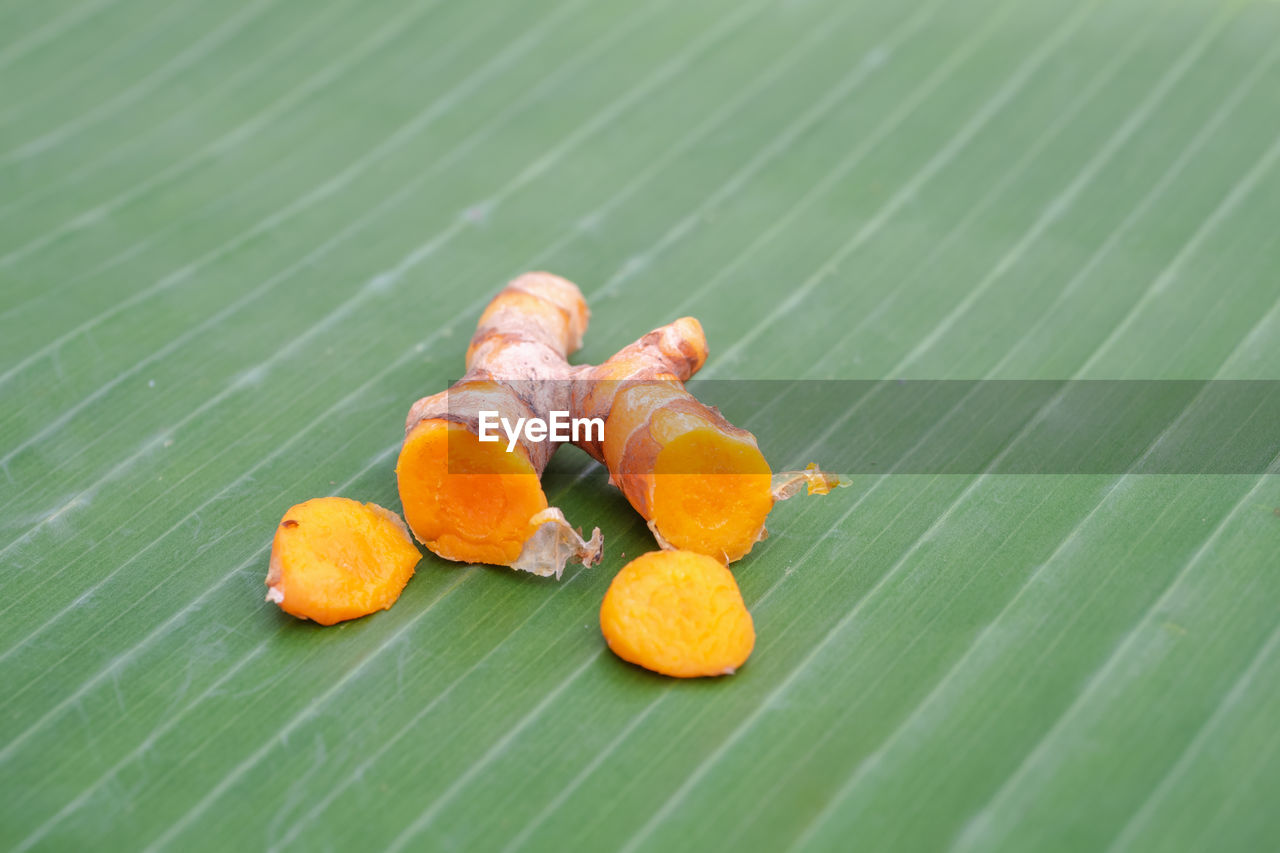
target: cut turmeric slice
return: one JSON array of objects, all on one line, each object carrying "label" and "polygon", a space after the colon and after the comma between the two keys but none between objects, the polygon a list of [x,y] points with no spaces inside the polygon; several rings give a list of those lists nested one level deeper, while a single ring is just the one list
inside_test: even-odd
[{"label": "cut turmeric slice", "polygon": [[288,613],[326,625],[357,618],[392,606],[413,574],[421,557],[400,517],[380,506],[338,497],[312,499],[288,509],[275,533],[266,583],[270,587],[266,598]]},{"label": "cut turmeric slice", "polygon": [[663,675],[686,678],[732,674],[746,662],[756,642],[753,623],[732,573],[722,563],[706,555],[684,550],[669,550],[646,553],[626,565],[613,580],[605,596],[600,613],[601,630],[611,650],[622,659]]}]

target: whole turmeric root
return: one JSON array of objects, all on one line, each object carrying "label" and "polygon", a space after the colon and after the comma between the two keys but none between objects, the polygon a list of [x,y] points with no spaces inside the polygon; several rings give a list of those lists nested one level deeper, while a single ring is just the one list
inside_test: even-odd
[{"label": "whole turmeric root", "polygon": [[313,499],[289,508],[277,528],[272,547],[267,583],[269,589],[267,598],[287,613],[325,625],[360,617],[392,606],[413,574],[421,557],[401,519],[393,513],[377,505],[336,497]]},{"label": "whole turmeric root", "polygon": [[698,402],[683,386],[708,357],[705,336],[698,320],[686,317],[650,332],[600,365],[570,366],[566,358],[580,347],[590,314],[579,289],[569,281],[546,273],[529,273],[511,282],[485,309],[468,351],[466,375],[447,391],[418,401],[411,409],[396,471],[406,519],[416,538],[445,559],[506,565],[541,575],[559,575],[570,558],[591,566],[602,554],[598,529],[585,541],[557,509],[548,507],[539,479],[552,454],[564,441],[530,441],[525,434],[511,444],[481,441],[481,412],[493,412],[513,423],[522,418],[547,420],[553,411],[600,422],[604,429],[571,440],[609,468],[611,479],[646,520],[662,547],[686,548],[730,562],[744,556],[765,534],[764,521],[775,502],[794,493],[798,482],[824,494],[839,481],[816,470],[774,477],[752,435],[729,424],[717,411]]},{"label": "whole turmeric root", "polygon": [[[566,358],[580,347],[590,314],[579,289],[567,280],[545,273],[529,273],[509,283],[484,310],[467,353],[465,376],[446,391],[420,400],[411,408],[396,471],[405,517],[416,538],[436,554],[449,560],[506,565],[540,575],[559,575],[569,559],[589,566],[601,559],[602,539],[598,528],[587,540],[571,527],[560,510],[549,506],[539,480],[552,454],[565,442],[550,439],[533,441],[524,433],[515,441],[481,441],[481,412],[491,412],[513,424],[520,418],[548,420],[552,412],[580,412],[576,399],[596,387],[598,377],[687,379],[705,360],[705,346],[698,323],[677,323],[648,334],[629,349],[627,360],[611,360],[609,367],[570,366]],[[603,432],[603,416],[597,436],[582,435],[578,443],[600,445]]]}]

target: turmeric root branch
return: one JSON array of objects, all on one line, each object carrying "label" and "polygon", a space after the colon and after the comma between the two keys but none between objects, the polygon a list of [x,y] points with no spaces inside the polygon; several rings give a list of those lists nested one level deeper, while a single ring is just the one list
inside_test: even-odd
[{"label": "turmeric root branch", "polygon": [[774,504],[808,486],[809,493],[826,493],[840,481],[815,469],[775,477],[751,433],[731,425],[716,409],[703,405],[683,387],[708,357],[706,340],[698,320],[686,317],[646,334],[599,366],[570,366],[566,358],[579,347],[588,322],[588,309],[576,285],[547,273],[529,273],[511,282],[484,311],[468,351],[466,375],[447,391],[418,401],[410,412],[397,472],[406,518],[417,539],[445,559],[506,565],[543,575],[560,575],[568,559],[592,565],[602,554],[598,529],[586,540],[548,503],[538,480],[560,442],[520,440],[518,448],[480,441],[480,411],[492,411],[511,422],[561,411],[604,422],[604,437],[587,435],[573,442],[609,469],[610,479],[647,521],[662,546],[692,550],[729,563],[742,557],[766,535],[765,520]]},{"label": "turmeric root branch", "polygon": [[[406,518],[415,536],[436,554],[450,560],[505,565],[537,574],[559,576],[568,560],[589,566],[601,559],[602,541],[598,528],[587,539],[569,525],[560,511],[549,506],[539,480],[552,454],[564,442],[520,440],[510,453],[503,443],[480,441],[480,412],[491,411],[513,423],[520,418],[547,420],[553,410],[583,414],[590,406],[607,416],[611,383],[601,380],[658,377],[686,380],[705,360],[705,342],[696,320],[681,321],[650,333],[600,367],[568,365],[567,357],[579,348],[590,314],[576,285],[547,273],[528,273],[509,283],[485,309],[467,353],[467,374],[449,390],[416,402],[406,422],[406,438],[396,468]],[[602,452],[599,436],[582,436],[579,443],[600,460]]]}]

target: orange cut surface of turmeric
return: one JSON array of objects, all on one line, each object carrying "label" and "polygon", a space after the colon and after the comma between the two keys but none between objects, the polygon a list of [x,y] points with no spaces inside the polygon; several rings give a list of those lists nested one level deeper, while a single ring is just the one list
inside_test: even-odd
[{"label": "orange cut surface of turmeric", "polygon": [[537,473],[521,446],[509,454],[501,444],[480,442],[477,436],[461,424],[435,419],[418,423],[407,437],[397,465],[399,488],[409,526],[428,548],[443,558],[463,562],[510,565],[516,561],[536,528],[531,519],[549,507]]},{"label": "orange cut surface of turmeric", "polygon": [[765,522],[775,502],[771,469],[750,432],[733,427],[716,411],[700,403],[676,381],[633,384],[616,395],[605,429],[604,458],[616,485],[647,521],[662,547],[696,551],[729,563],[744,557],[765,535]]},{"label": "orange cut surface of turmeric", "polygon": [[602,632],[611,650],[622,659],[663,675],[686,678],[732,674],[747,661],[755,642],[754,626],[730,569],[712,557],[685,550],[666,550],[647,553],[630,562],[615,576],[605,596],[600,615]]},{"label": "orange cut surface of turmeric", "polygon": [[[545,421],[552,412],[583,414],[588,411],[603,424],[612,390],[619,380],[653,378],[688,379],[706,356],[700,326],[690,318],[656,329],[621,351],[604,366],[570,365],[567,358],[580,348],[590,315],[578,286],[549,273],[527,273],[507,284],[483,311],[466,354],[466,374],[447,390],[416,401],[406,419],[406,437],[396,467],[401,497],[409,527],[417,539],[438,555],[451,560],[505,565],[544,576],[559,576],[569,560],[591,566],[602,557],[602,538],[597,528],[588,539],[549,504],[538,480],[562,440],[531,440],[526,433],[510,449],[507,441],[480,442],[482,412],[493,413],[513,424],[523,419]],[[599,460],[602,441],[586,430],[579,444]]]},{"label": "orange cut surface of turmeric", "polygon": [[653,463],[652,522],[655,530],[672,546],[714,556],[727,563],[740,559],[763,537],[766,520],[774,504],[771,469],[752,437],[736,435],[708,422],[665,437]]},{"label": "orange cut surface of turmeric", "polygon": [[291,506],[276,529],[266,583],[269,588],[267,598],[289,614],[326,625],[360,617],[390,607],[400,595],[421,557],[402,521],[395,514],[375,504],[328,496]]},{"label": "orange cut surface of turmeric", "polygon": [[569,560],[592,566],[603,554],[598,528],[588,540],[548,503],[538,481],[561,441],[536,441],[524,434],[509,453],[502,442],[480,443],[482,413],[496,414],[512,424],[561,412],[604,425],[603,436],[590,432],[570,440],[608,468],[611,480],[648,523],[660,547],[695,550],[728,563],[744,557],[766,535],[765,522],[775,502],[799,492],[795,484],[809,485],[809,493],[825,493],[839,481],[818,470],[773,475],[751,432],[733,426],[714,408],[700,403],[682,384],[699,370],[708,356],[706,337],[698,320],[687,316],[647,333],[599,365],[570,365],[567,358],[580,347],[590,316],[584,297],[574,283],[547,273],[527,273],[507,284],[484,310],[466,354],[466,374],[447,390],[415,402],[406,421],[406,438],[396,468],[407,521],[416,538],[445,559],[498,564],[557,578]]},{"label": "orange cut surface of turmeric", "polygon": [[558,509],[549,506],[539,478],[560,442],[521,439],[509,453],[506,441],[480,442],[480,417],[487,411],[516,423],[522,418],[546,420],[550,412],[570,410],[569,355],[579,348],[590,315],[581,293],[574,284],[546,273],[528,273],[509,283],[484,309],[466,355],[466,374],[446,391],[420,399],[411,407],[396,470],[402,504],[413,535],[437,555],[455,561],[505,565],[544,576],[559,576],[569,560],[591,566],[602,557],[602,538],[597,528],[589,539],[571,526]]}]

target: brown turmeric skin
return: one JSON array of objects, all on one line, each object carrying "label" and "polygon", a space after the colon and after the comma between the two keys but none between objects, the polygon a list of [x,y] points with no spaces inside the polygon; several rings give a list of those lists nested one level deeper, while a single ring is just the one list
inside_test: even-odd
[{"label": "brown turmeric skin", "polygon": [[539,480],[552,454],[564,442],[520,440],[511,453],[504,442],[480,441],[480,411],[494,411],[513,423],[519,418],[547,419],[552,411],[582,413],[584,405],[577,399],[599,386],[600,377],[688,379],[705,359],[705,344],[696,321],[679,322],[650,333],[601,367],[569,365],[567,358],[579,348],[590,316],[580,290],[567,280],[545,273],[528,273],[509,283],[484,310],[467,353],[465,375],[447,391],[417,401],[410,411],[396,471],[405,516],[416,538],[441,557],[452,560],[506,565],[537,574],[558,576],[569,559],[591,566],[601,558],[602,542],[598,528],[588,540],[572,528],[559,509],[549,506]]},{"label": "brown turmeric skin", "polygon": [[610,479],[645,518],[662,547],[689,549],[727,563],[742,558],[765,534],[765,519],[776,501],[794,493],[796,482],[808,483],[811,492],[826,492],[838,482],[817,470],[774,477],[752,434],[729,424],[715,409],[701,404],[682,385],[705,363],[708,345],[699,322],[686,317],[648,333],[598,366],[571,366],[566,358],[579,348],[590,315],[581,293],[570,281],[545,273],[528,273],[511,282],[485,309],[467,353],[465,376],[447,391],[419,400],[410,411],[396,472],[406,519],[416,538],[445,559],[506,565],[543,575],[559,575],[568,559],[590,565],[599,560],[602,548],[598,529],[586,541],[546,499],[539,478],[560,442],[521,440],[510,453],[503,442],[480,441],[480,411],[495,411],[513,423],[519,418],[547,418],[552,411],[566,411],[579,418],[596,418],[605,424],[603,438],[586,435],[573,442],[609,468]]},{"label": "brown turmeric skin", "polygon": [[625,383],[614,395],[607,416],[604,442],[599,450],[614,482],[646,521],[661,547],[688,550],[711,556],[726,564],[740,559],[768,534],[764,523],[776,502],[794,495],[805,485],[810,494],[825,494],[842,482],[812,465],[804,471],[773,474],[752,433],[733,426],[716,409],[702,404],[675,379]]},{"label": "brown turmeric skin", "polygon": [[618,396],[605,426],[605,459],[615,481],[631,503],[648,522],[660,545],[699,552],[728,563],[742,558],[764,534],[765,519],[772,508],[771,471],[752,434],[731,425],[716,411],[700,403],[678,383],[658,382],[629,385]]},{"label": "brown turmeric skin", "polygon": [[510,419],[547,416],[551,410],[569,410],[568,385],[553,380],[569,379],[568,355],[580,348],[590,314],[577,287],[555,276],[535,273],[522,276],[505,287],[484,310],[466,355],[466,374],[447,391],[417,401],[408,414],[405,440],[395,469],[406,519],[416,538],[438,555],[449,560],[507,565],[544,575],[559,575],[570,558],[589,566],[601,559],[602,543],[598,528],[588,541],[574,530],[558,509],[549,507],[539,479],[558,443],[524,441],[510,453],[502,442],[479,441],[479,412],[493,410]]},{"label": "brown turmeric skin", "polygon": [[682,384],[704,364],[708,351],[704,332],[695,318],[683,318],[640,339],[591,371],[592,382],[582,386],[575,400],[575,413],[606,419],[604,441],[577,444],[608,468],[611,481],[646,520],[661,547],[691,550],[730,563],[746,555],[756,543],[767,536],[765,521],[775,503],[795,494],[803,484],[811,494],[825,494],[841,482],[813,466],[805,471],[774,475],[751,433],[733,426],[718,411],[699,402]]},{"label": "brown turmeric skin", "polygon": [[707,356],[706,336],[696,318],[685,318],[645,336],[593,370],[591,383],[581,385],[574,412],[605,419],[604,441],[578,444],[610,470],[610,480],[648,522],[660,545],[710,555],[726,563],[742,558],[763,535],[764,520],[773,504],[770,469],[750,432],[733,427],[715,410],[700,403],[682,385],[704,363]]}]

